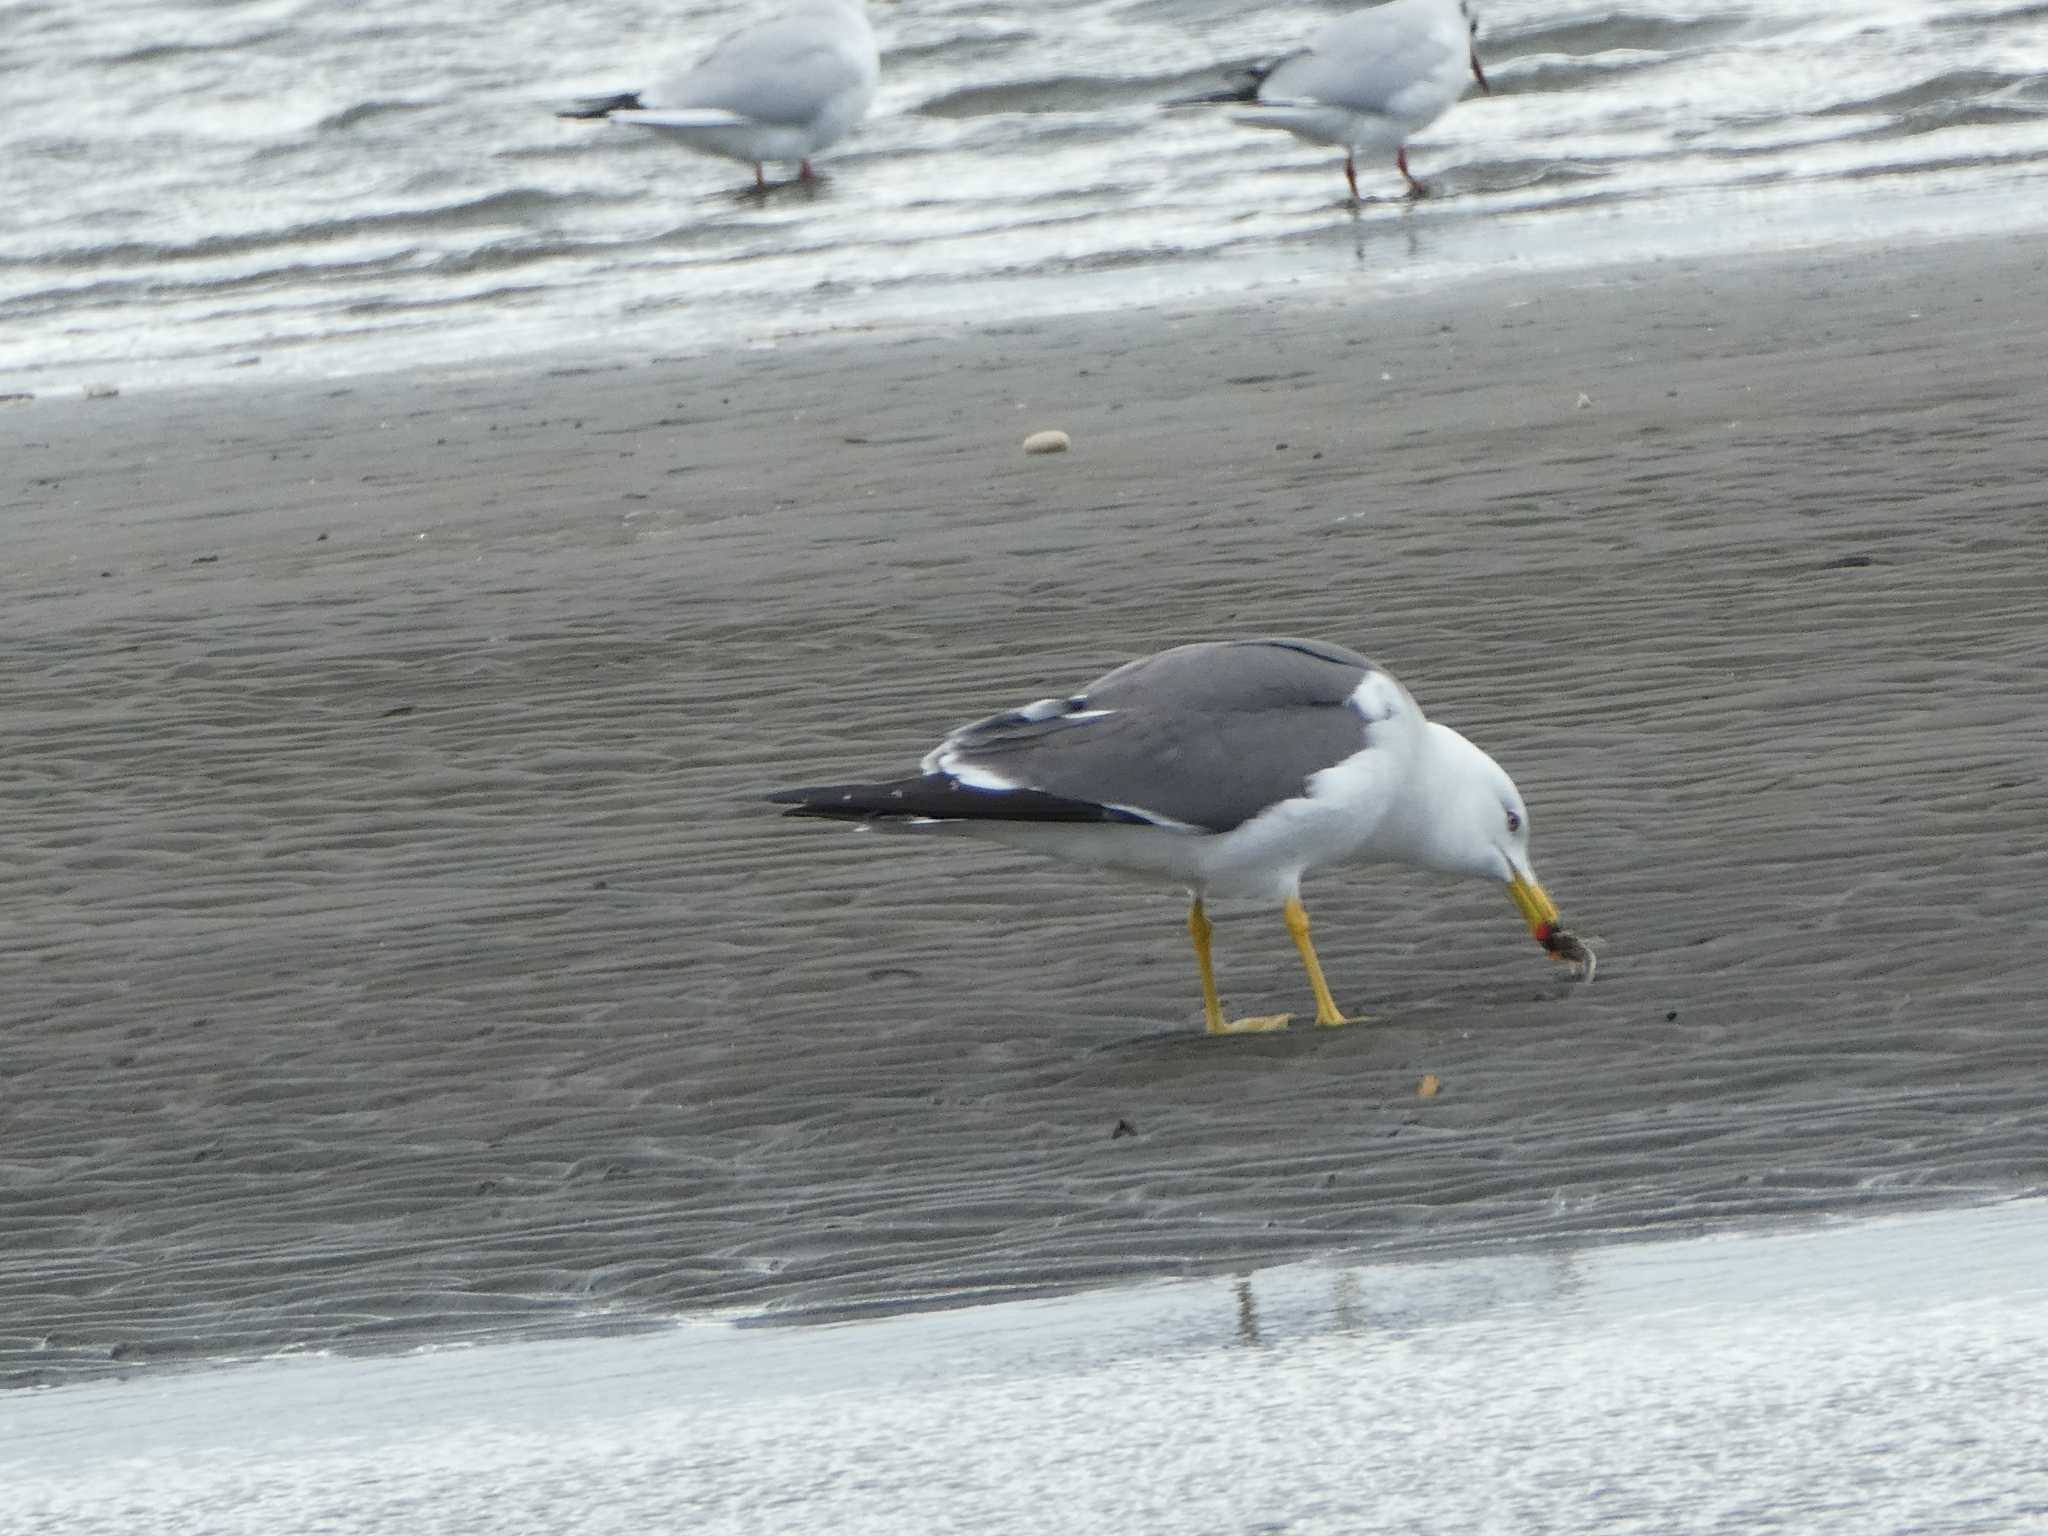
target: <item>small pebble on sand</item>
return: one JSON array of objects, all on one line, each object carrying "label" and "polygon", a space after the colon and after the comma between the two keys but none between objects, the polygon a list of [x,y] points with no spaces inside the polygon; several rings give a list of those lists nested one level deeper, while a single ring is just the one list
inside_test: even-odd
[{"label": "small pebble on sand", "polygon": [[1069,435],[1063,431],[1053,429],[1035,432],[1025,438],[1022,447],[1025,454],[1050,454],[1067,452],[1071,445]]}]

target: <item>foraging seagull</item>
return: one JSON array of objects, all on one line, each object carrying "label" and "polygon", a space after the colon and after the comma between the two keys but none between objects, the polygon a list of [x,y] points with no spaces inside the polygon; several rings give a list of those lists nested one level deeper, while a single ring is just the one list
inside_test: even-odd
[{"label": "foraging seagull", "polygon": [[1477,24],[1465,0],[1391,0],[1342,17],[1324,26],[1303,49],[1238,75],[1233,89],[1169,103],[1253,102],[1252,109],[1231,114],[1239,123],[1285,130],[1308,142],[1345,148],[1344,172],[1354,200],[1359,198],[1355,159],[1362,151],[1392,149],[1412,199],[1425,196],[1428,188],[1408,170],[1404,143],[1448,110],[1461,97],[1468,72],[1483,92],[1491,92],[1476,52]]},{"label": "foraging seagull", "polygon": [[1501,881],[1543,949],[1592,977],[1594,957],[1563,925],[1530,865],[1528,812],[1512,780],[1488,755],[1450,727],[1429,720],[1395,677],[1349,649],[1312,640],[1272,638],[1187,644],[1120,666],[1071,696],[1045,699],[957,728],[923,758],[920,775],[891,781],[791,789],[768,795],[795,816],[822,817],[893,830],[960,833],[1073,862],[1186,887],[1208,1032],[1230,1033],[1284,1028],[1288,1015],[1225,1021],[1213,973],[1206,897],[1249,897],[1277,903],[1305,967],[1320,1026],[1347,1023],[1330,992],[1311,940],[1298,886],[1309,868],[1344,861],[1379,861]]},{"label": "foraging seagull", "polygon": [[646,92],[591,99],[559,117],[600,118],[661,132],[694,150],[753,164],[757,186],[765,186],[764,162],[797,163],[802,180],[814,178],[809,158],[845,135],[864,117],[879,81],[879,55],[862,0],[803,0],[791,9],[727,36],[682,77]]}]

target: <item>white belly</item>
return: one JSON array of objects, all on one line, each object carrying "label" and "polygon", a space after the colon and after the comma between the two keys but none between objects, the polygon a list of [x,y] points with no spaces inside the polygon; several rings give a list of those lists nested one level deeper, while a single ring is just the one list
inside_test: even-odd
[{"label": "white belly", "polygon": [[1309,868],[1367,856],[1371,828],[1352,810],[1295,799],[1227,832],[1182,831],[1128,824],[965,821],[904,826],[903,831],[948,832],[1148,882],[1182,887],[1209,896],[1258,900],[1277,905],[1298,892],[1301,877]]}]

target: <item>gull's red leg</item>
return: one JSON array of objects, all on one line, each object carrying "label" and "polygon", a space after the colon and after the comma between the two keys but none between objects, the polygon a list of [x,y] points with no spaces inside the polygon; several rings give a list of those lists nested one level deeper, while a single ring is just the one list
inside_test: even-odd
[{"label": "gull's red leg", "polygon": [[1428,192],[1427,186],[1412,175],[1408,167],[1405,156],[1405,145],[1397,151],[1397,166],[1409,186],[1409,196],[1414,199],[1426,196]]}]

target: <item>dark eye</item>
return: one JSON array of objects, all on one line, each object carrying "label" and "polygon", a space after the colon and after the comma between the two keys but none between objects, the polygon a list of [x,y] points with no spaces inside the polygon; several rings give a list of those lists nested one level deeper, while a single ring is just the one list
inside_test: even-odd
[{"label": "dark eye", "polygon": [[1510,833],[1516,833],[1520,831],[1522,824],[1520,815],[1510,808],[1506,816],[1507,828]]}]

